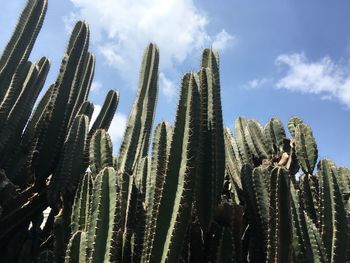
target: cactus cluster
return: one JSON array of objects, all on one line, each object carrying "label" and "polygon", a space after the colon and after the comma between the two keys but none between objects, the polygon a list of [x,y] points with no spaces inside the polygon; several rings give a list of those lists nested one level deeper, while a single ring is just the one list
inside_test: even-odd
[{"label": "cactus cluster", "polygon": [[[94,107],[87,99],[94,71],[95,58],[88,50],[89,31],[86,23],[78,22],[74,28],[62,61],[57,81],[49,87],[37,104],[49,67],[49,61],[45,58],[33,63],[27,60],[44,17],[48,0],[29,0],[20,18],[15,31],[0,60],[0,240],[1,262],[69,262],[74,263],[97,262],[145,263],[170,262],[268,262],[303,262],[342,263],[350,261],[350,169],[338,167],[330,160],[318,160],[317,146],[310,127],[296,116],[288,122],[289,138],[280,120],[273,118],[264,126],[257,121],[238,117],[235,122],[234,133],[224,127],[221,107],[219,61],[218,53],[210,48],[203,51],[199,71],[185,74],[182,79],[176,117],[173,124],[160,122],[152,132],[158,90],[159,51],[156,45],[150,44],[145,50],[141,66],[139,85],[118,155],[113,157],[113,148],[108,129],[117,107],[119,96],[114,90],[108,93],[100,114],[93,124],[89,125]],[[51,207],[51,212],[43,224],[43,209]]]},{"label": "cactus cluster", "polygon": [[[97,222],[105,226],[103,233],[95,233],[95,242],[90,242],[89,225],[71,232],[70,247],[66,253],[66,262],[262,262],[347,262],[349,258],[349,194],[350,170],[344,167],[336,167],[331,160],[320,160],[315,171],[318,158],[317,146],[310,127],[296,116],[288,122],[289,139],[281,121],[274,117],[264,126],[257,121],[240,117],[235,121],[234,136],[228,128],[223,128],[220,100],[219,61],[217,53],[211,49],[204,49],[202,56],[201,69],[197,72],[186,73],[182,80],[179,101],[174,125],[162,122],[155,127],[151,154],[148,156],[148,141],[142,140],[150,130],[139,132],[135,139],[129,140],[131,132],[151,124],[144,121],[152,118],[134,118],[146,113],[153,117],[155,105],[147,109],[152,97],[142,96],[150,88],[156,92],[157,85],[144,87],[140,85],[119,155],[115,162],[102,161],[109,164],[98,175],[105,176],[112,170],[116,185],[111,199],[111,191],[106,188],[105,196],[95,190],[89,193],[84,180],[75,197],[75,203],[89,203],[89,210],[85,205],[72,214],[72,224],[78,225],[80,220],[75,214],[83,214],[92,225],[95,202],[113,204],[103,224],[98,218]],[[98,172],[93,161],[111,160],[112,152],[107,141],[100,144],[100,150],[94,150],[100,155],[90,154],[91,171]],[[145,51],[141,72],[153,67],[158,56],[157,50],[152,43]],[[104,240],[100,245],[103,252],[97,260],[94,256],[94,248],[100,239],[103,234]],[[126,159],[121,158],[126,152],[131,153]],[[76,260],[77,255],[83,255],[83,259]],[[71,256],[74,245],[76,254]],[[132,146],[131,141],[140,144]],[[140,83],[145,77],[142,73]],[[141,153],[138,149],[147,149]]]},{"label": "cactus cluster", "polygon": [[[235,123],[234,137],[227,128],[225,132],[226,158],[226,185],[230,195],[243,207],[244,214],[243,218],[245,231],[242,237],[243,242],[246,246],[246,254],[250,262],[349,262],[350,245],[348,225],[350,221],[349,192],[350,170],[344,167],[338,167],[331,161],[326,159],[320,160],[317,165],[318,155],[317,146],[310,127],[297,117],[291,118],[287,126],[292,138],[287,138],[282,124],[278,119],[272,118],[264,127],[255,120],[249,120],[239,117]],[[237,262],[245,261],[246,256]]]},{"label": "cactus cluster", "polygon": [[[0,208],[0,249],[2,262],[27,262],[32,259],[36,262],[37,258],[49,258],[53,255],[44,248],[54,243],[65,253],[64,243],[70,232],[66,229],[65,225],[70,225],[70,212],[76,189],[88,165],[86,157],[91,138],[95,131],[101,128],[108,129],[118,102],[118,95],[114,90],[108,93],[104,106],[95,122],[89,131],[89,124],[95,106],[87,100],[95,69],[95,56],[88,51],[89,41],[89,27],[83,22],[76,23],[63,56],[62,62],[56,81],[46,89],[43,89],[50,66],[49,58],[44,57],[35,62],[28,61],[30,54],[43,22],[48,5],[47,0],[29,0],[22,13],[13,34],[0,59]],[[51,212],[43,229],[39,228],[43,221],[43,212],[50,205]],[[66,215],[69,221],[62,220],[62,215]],[[61,231],[61,235],[53,235]]]}]

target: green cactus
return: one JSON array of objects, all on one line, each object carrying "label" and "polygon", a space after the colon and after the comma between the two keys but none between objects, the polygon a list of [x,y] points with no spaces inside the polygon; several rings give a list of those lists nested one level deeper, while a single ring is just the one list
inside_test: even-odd
[{"label": "green cactus", "polygon": [[176,118],[170,151],[168,165],[158,213],[156,223],[153,245],[151,249],[150,262],[177,262],[183,244],[182,241],[185,235],[187,227],[190,221],[190,215],[192,204],[194,190],[195,174],[196,172],[194,163],[197,157],[196,153],[198,133],[199,107],[199,97],[197,84],[193,74],[188,74],[183,78],[181,93]]},{"label": "green cactus", "polygon": [[153,242],[157,216],[159,211],[160,201],[162,194],[168,161],[170,147],[169,144],[170,139],[168,139],[172,137],[172,129],[170,125],[164,122],[159,123],[155,130],[153,141],[152,154],[151,167],[149,175],[147,179],[145,198],[146,216],[146,226],[144,240],[144,247],[142,253],[142,261],[146,263],[149,259],[151,249],[153,245]]},{"label": "green cactus", "polygon": [[283,153],[283,141],[285,137],[286,139],[286,135],[282,122],[276,118],[273,118],[265,125],[264,130],[264,134],[268,144],[272,145],[272,148],[275,155],[279,155]]},{"label": "green cactus", "polygon": [[16,71],[20,70],[26,63],[42,25],[46,13],[48,2],[47,0],[34,0],[32,1],[28,1],[26,6],[22,12],[15,30],[0,59],[0,101],[3,101],[8,88]]},{"label": "green cactus", "polygon": [[296,126],[295,131],[295,145],[296,153],[298,160],[299,164],[301,168],[305,174],[312,174],[318,157],[318,152],[316,143],[311,130],[306,124],[301,123]]},{"label": "green cactus", "polygon": [[87,172],[83,177],[83,179],[81,180],[75,195],[74,202],[72,207],[71,222],[70,226],[72,234],[80,230],[85,232],[87,228],[87,223],[88,223],[91,199],[92,192],[93,182],[92,176],[90,172]]},{"label": "green cactus", "polygon": [[214,213],[222,193],[225,169],[225,156],[224,139],[222,118],[220,92],[219,73],[218,67],[219,61],[218,54],[210,48],[203,51],[202,60],[202,68],[199,73],[199,85],[201,105],[200,133],[199,154],[200,152],[199,166],[197,170],[196,193],[196,206],[200,223],[204,231],[208,231],[213,219]]},{"label": "green cactus", "polygon": [[303,122],[300,118],[296,117],[293,117],[289,120],[288,125],[288,129],[293,138],[295,135],[295,130],[298,125],[298,124],[302,124]]},{"label": "green cactus", "polygon": [[[155,128],[151,156],[148,152],[157,97],[159,55],[158,48],[151,43],[144,52],[137,95],[131,111],[118,156],[113,156],[112,143],[107,131],[111,123],[119,101],[119,94],[112,90],[108,92],[101,111],[89,131],[89,125],[94,109],[93,104],[87,100],[95,68],[95,56],[88,51],[89,29],[83,21],[75,25],[63,57],[59,74],[54,84],[50,85],[38,103],[38,96],[44,86],[50,63],[46,57],[31,63],[28,58],[45,16],[47,0],[32,0],[27,2],[14,33],[0,59],[0,250],[2,262],[143,262],[323,262],[341,263],[350,261],[350,174],[349,169],[337,166],[329,160],[321,160],[315,173],[318,156],[318,148],[310,127],[297,117],[291,118],[287,125],[292,138],[287,138],[282,122],[273,117],[264,127],[259,121],[237,117],[233,135],[228,128],[223,128],[220,91],[219,56],[213,49],[205,49],[202,55],[199,73],[188,73],[183,77],[177,113],[174,125],[162,122]],[[44,223],[43,211],[49,206],[52,210]]]},{"label": "green cactus", "polygon": [[76,187],[79,183],[84,172],[84,155],[89,121],[87,115],[79,115],[75,118],[64,144],[61,157],[57,167],[50,180],[48,191],[49,199],[52,205],[58,202],[59,196],[60,195],[73,199]]},{"label": "green cactus", "polygon": [[113,166],[112,146],[112,142],[106,130],[100,129],[96,131],[92,137],[90,144],[89,157],[90,167],[92,174],[97,175],[102,169],[106,167]]},{"label": "green cactus", "polygon": [[345,207],[337,180],[337,170],[334,164],[328,160],[321,160],[318,165],[318,172],[320,187],[319,186],[321,203],[320,210],[321,235],[326,251],[328,261],[334,263],[346,262],[348,236],[347,219]]},{"label": "green cactus", "polygon": [[154,44],[150,44],[144,52],[141,68],[138,91],[132,109],[130,113],[128,122],[121,146],[118,160],[119,168],[122,171],[126,174],[131,175],[139,159],[147,155],[151,129],[153,122],[156,99],[157,99],[158,85],[158,76],[159,54],[158,48]]},{"label": "green cactus", "polygon": [[290,189],[290,183],[288,175],[288,171],[284,168],[275,167],[271,172],[270,187],[270,219],[268,232],[267,257],[267,262],[290,262],[292,254],[291,252],[292,236],[291,228],[292,228],[291,216],[290,201],[291,197],[289,189]]},{"label": "green cactus", "polygon": [[253,120],[249,120],[246,125],[244,133],[245,135],[245,139],[247,143],[249,150],[252,154],[253,159],[261,161],[265,159],[270,159],[271,157],[272,150],[271,146],[266,139],[264,135],[264,131],[262,127],[258,122]]},{"label": "green cactus", "polygon": [[[27,61],[44,19],[47,7],[47,0],[32,0],[27,2],[12,36],[0,60],[0,153],[1,181],[0,194],[1,198],[0,209],[0,250],[5,262],[15,262],[19,259],[24,262],[46,262],[55,257],[58,262],[63,262],[66,247],[70,232],[70,215],[75,190],[86,168],[85,157],[87,145],[88,124],[93,112],[93,105],[86,101],[88,96],[94,72],[95,56],[88,52],[89,30],[85,23],[78,22],[73,31],[63,58],[59,75],[55,83],[49,87],[38,103],[37,98],[43,88],[50,66],[49,60],[44,57],[36,62]],[[118,96],[115,92],[110,92],[106,99],[108,106],[100,113],[99,123],[93,127],[108,129],[116,108]],[[42,231],[38,226],[38,218],[42,217],[42,213],[50,204],[51,212]],[[20,228],[23,235],[14,235]],[[34,227],[28,229],[30,222]]]},{"label": "green cactus", "polygon": [[86,242],[87,250],[86,254],[89,262],[103,262],[108,261],[111,255],[110,252],[111,246],[110,246],[112,238],[116,204],[116,171],[111,167],[106,167],[97,175],[94,181],[93,191],[90,209],[90,215],[87,226],[87,240]]},{"label": "green cactus", "polygon": [[119,153],[117,171],[122,174],[121,185],[121,224],[125,226],[124,221],[126,215],[128,192],[129,187],[128,186],[135,168],[140,160],[147,155],[148,151],[149,143],[153,121],[156,102],[158,89],[158,76],[159,54],[158,48],[154,44],[150,44],[145,50],[141,66],[141,71],[139,81],[139,85],[136,97],[131,111],[129,117]]},{"label": "green cactus", "polygon": [[82,231],[78,231],[73,234],[73,235],[70,240],[68,245],[65,259],[65,263],[86,262],[86,250],[82,249],[79,248],[83,247],[82,248],[86,247],[86,233]]},{"label": "green cactus", "polygon": [[103,104],[101,110],[93,124],[90,130],[89,135],[90,137],[94,134],[97,129],[103,129],[108,130],[108,127],[109,128],[115,113],[117,107],[119,102],[119,93],[115,91],[111,90],[107,93],[107,95]]}]

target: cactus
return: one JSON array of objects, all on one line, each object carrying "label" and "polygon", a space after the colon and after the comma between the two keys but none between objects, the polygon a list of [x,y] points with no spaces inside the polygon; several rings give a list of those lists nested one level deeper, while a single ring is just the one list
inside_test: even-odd
[{"label": "cactus", "polygon": [[113,228],[116,205],[116,174],[114,169],[110,167],[102,169],[94,181],[93,196],[90,209],[91,209],[90,216],[87,227],[87,255],[89,262],[103,262],[110,257],[110,245],[113,233]]},{"label": "cactus", "polygon": [[[350,261],[350,190],[350,169],[336,166],[331,160],[320,160],[315,171],[318,155],[318,148],[310,127],[296,116],[287,123],[292,138],[288,138],[281,121],[274,117],[264,126],[255,120],[238,117],[235,122],[234,133],[223,127],[220,92],[219,55],[211,48],[203,51],[198,73],[186,73],[182,80],[179,103],[174,124],[160,122],[155,129],[151,154],[148,153],[157,97],[159,53],[156,45],[151,44],[145,49],[136,99],[131,110],[118,156],[113,156],[112,143],[107,131],[111,123],[119,101],[119,94],[112,90],[108,92],[101,111],[93,124],[88,129],[94,106],[87,100],[94,73],[95,57],[89,50],[89,28],[83,21],[75,25],[62,60],[60,71],[55,83],[49,86],[38,103],[38,95],[43,90],[50,63],[46,57],[31,63],[28,58],[44,18],[47,5],[46,0],[32,0],[27,3],[13,35],[0,60],[0,248],[2,262],[143,262],[328,262],[339,263]],[[48,207],[52,208],[44,223],[43,211]]]},{"label": "cactus", "polygon": [[15,30],[2,55],[0,61],[0,101],[3,101],[4,98],[11,81],[14,76],[16,71],[20,70],[26,63],[42,25],[46,13],[48,2],[47,0],[34,0],[28,2],[20,17]]},{"label": "cactus", "polygon": [[127,206],[128,191],[129,187],[128,186],[135,168],[140,160],[147,155],[148,151],[149,143],[153,121],[158,89],[158,76],[159,54],[158,48],[154,44],[150,44],[145,50],[141,66],[141,70],[137,95],[130,113],[127,125],[121,145],[118,158],[118,173],[122,174],[121,183],[121,224],[125,226],[124,222]]},{"label": "cactus", "polygon": [[200,155],[196,186],[196,206],[200,222],[203,229],[207,232],[212,222],[214,213],[222,192],[224,178],[225,164],[225,158],[224,139],[222,118],[220,92],[219,73],[218,67],[219,63],[218,54],[211,49],[204,49],[202,57],[202,68],[199,73],[199,82],[201,106],[201,119],[199,151]]},{"label": "cactus", "polygon": [[153,145],[151,167],[150,173],[147,179],[145,198],[146,214],[146,226],[144,240],[144,247],[142,253],[142,259],[145,263],[149,258],[151,249],[153,245],[154,235],[156,225],[156,221],[159,210],[160,200],[162,196],[162,192],[164,185],[164,183],[168,162],[170,146],[169,140],[170,140],[172,133],[172,129],[169,124],[162,122],[158,124],[155,130],[153,141]]},{"label": "cactus", "polygon": [[346,262],[346,254],[348,238],[347,220],[345,207],[339,187],[336,174],[337,170],[334,164],[328,160],[321,160],[318,165],[318,172],[320,187],[320,195],[321,203],[320,210],[321,232],[321,236],[325,246],[328,260],[330,262]]},{"label": "cactus", "polygon": [[292,236],[291,229],[291,221],[290,198],[288,171],[284,168],[276,168],[271,171],[270,188],[270,218],[268,234],[267,262],[291,262],[291,240]]},{"label": "cactus", "polygon": [[295,145],[296,153],[298,160],[300,166],[304,173],[308,174],[312,174],[317,160],[318,155],[317,146],[315,140],[313,136],[310,128],[306,125],[302,123],[297,125],[295,129]]},{"label": "cactus", "polygon": [[[85,153],[88,146],[88,124],[93,112],[93,104],[86,102],[94,73],[95,61],[94,55],[88,52],[89,32],[87,25],[81,21],[76,24],[63,57],[61,67],[57,80],[46,91],[43,97],[36,104],[39,94],[44,86],[51,62],[45,56],[36,62],[27,61],[44,19],[47,7],[47,0],[28,1],[20,17],[15,30],[0,60],[0,152],[1,182],[0,225],[1,233],[0,237],[1,251],[5,262],[16,262],[18,257],[24,262],[34,261],[45,262],[55,257],[58,262],[63,261],[67,239],[70,233],[70,221],[71,208],[76,189],[86,168]],[[117,93],[111,91],[107,97],[108,107],[102,111],[100,121],[94,128],[108,128],[115,111],[117,103]],[[52,208],[43,230],[37,227],[37,220],[48,205]],[[13,235],[19,228],[23,231],[23,235]],[[33,225],[32,230],[28,229],[29,223]]]}]

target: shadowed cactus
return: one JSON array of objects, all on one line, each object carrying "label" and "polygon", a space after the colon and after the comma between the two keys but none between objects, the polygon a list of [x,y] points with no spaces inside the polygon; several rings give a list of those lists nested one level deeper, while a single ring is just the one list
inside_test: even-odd
[{"label": "shadowed cactus", "polygon": [[[174,123],[160,122],[152,132],[158,90],[159,51],[155,44],[149,44],[145,50],[141,66],[137,95],[131,110],[118,156],[113,156],[113,147],[108,131],[119,101],[119,94],[112,90],[108,92],[100,113],[89,129],[94,107],[87,99],[94,73],[95,57],[89,50],[89,27],[83,22],[78,22],[73,30],[63,57],[59,74],[54,84],[50,85],[37,104],[37,99],[44,86],[50,63],[46,57],[31,63],[28,58],[44,18],[47,6],[47,0],[30,0],[27,4],[0,61],[0,242],[1,262],[90,262],[151,263],[164,262],[265,262],[269,263],[302,262],[342,263],[350,261],[350,170],[344,167],[338,167],[330,160],[318,160],[318,148],[310,127],[296,116],[288,121],[289,138],[280,120],[273,118],[264,126],[257,121],[240,117],[236,119],[233,133],[223,126],[218,53],[212,49],[204,49],[199,71],[184,74],[180,89],[180,96]],[[43,212],[48,206],[52,209],[44,220]],[[153,132],[152,151],[149,153],[151,133]]]},{"label": "shadowed cactus", "polygon": [[[78,22],[75,26],[64,54],[58,76],[54,84],[50,85],[38,103],[36,103],[40,93],[43,89],[50,66],[49,60],[44,57],[36,62],[27,61],[44,19],[47,7],[47,0],[29,0],[20,17],[15,30],[0,59],[0,153],[1,181],[0,196],[2,196],[0,204],[0,242],[2,262],[52,262],[52,257],[58,262],[63,262],[67,243],[70,233],[70,220],[71,208],[76,189],[86,168],[85,153],[89,145],[88,134],[88,125],[93,112],[93,105],[87,100],[94,72],[95,56],[88,52],[89,38],[89,27],[83,22]],[[110,91],[106,100],[108,105],[103,108],[91,134],[99,128],[108,129],[116,108],[118,97],[116,92]],[[50,204],[51,210],[42,230],[39,226],[42,222],[42,214]],[[23,233],[16,234],[20,228]]]}]

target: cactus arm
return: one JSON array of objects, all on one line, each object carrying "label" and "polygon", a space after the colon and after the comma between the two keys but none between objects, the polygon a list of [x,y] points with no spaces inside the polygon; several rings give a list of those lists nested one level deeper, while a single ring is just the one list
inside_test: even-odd
[{"label": "cactus arm", "polygon": [[304,122],[299,118],[297,117],[293,117],[289,120],[288,125],[288,129],[293,138],[295,135],[295,130],[299,123],[300,124]]},{"label": "cactus arm", "polygon": [[142,260],[145,261],[149,260],[150,252],[153,242],[156,224],[157,217],[159,209],[160,201],[162,196],[162,192],[164,185],[165,176],[168,162],[169,154],[169,139],[172,135],[171,126],[165,122],[161,122],[156,128],[154,135],[151,165],[151,168],[147,183],[146,192],[145,202],[146,208],[146,228]]},{"label": "cactus arm", "polygon": [[118,162],[121,170],[131,175],[134,168],[139,159],[143,157],[147,154],[150,135],[153,121],[158,89],[158,76],[159,54],[158,48],[154,44],[150,44],[145,50],[141,67],[141,71],[138,90],[132,109],[130,113],[127,126],[120,149],[119,158]]},{"label": "cactus arm", "polygon": [[247,121],[246,119],[242,117],[238,117],[235,121],[234,128],[234,135],[236,139],[239,151],[242,161],[242,165],[244,164],[248,164],[252,162],[252,155],[248,147],[248,144],[246,140],[245,132],[245,128],[247,125]]},{"label": "cactus arm", "polygon": [[60,193],[64,195],[73,196],[77,186],[81,179],[83,172],[84,154],[86,142],[88,126],[88,117],[84,115],[78,115],[75,119],[63,146],[63,150],[61,154],[60,161],[55,172],[53,173],[48,190],[49,199],[53,205],[56,203]]},{"label": "cactus arm", "polygon": [[295,145],[296,155],[298,159],[298,163],[305,174],[312,174],[317,161],[318,155],[317,145],[312,133],[310,127],[305,124],[301,123],[296,126],[295,131]]},{"label": "cactus arm", "polygon": [[[178,181],[170,225],[166,238],[162,258],[162,262],[178,262],[179,257],[183,244],[187,228],[190,222],[191,217],[192,201],[194,197],[194,185],[196,181],[196,167],[198,155],[197,151],[198,147],[199,127],[198,123],[200,114],[199,96],[198,89],[193,74],[190,80],[187,98],[187,104],[185,116],[179,116],[179,118],[184,118],[184,124],[182,128],[185,134],[181,135],[183,141],[181,142],[182,147],[181,151],[174,154],[172,160],[172,153],[170,153],[169,160],[169,164],[167,172],[167,176],[174,176],[178,173]],[[176,163],[175,160],[180,157],[181,163],[175,168]],[[174,130],[173,142],[176,142],[175,135],[176,131]],[[162,216],[160,212],[158,216]]]},{"label": "cactus arm", "polygon": [[0,59],[0,101],[2,101],[9,86],[10,86],[10,82],[18,66],[21,67],[27,61],[35,41],[43,23],[47,8],[47,0],[34,0],[32,1],[28,1],[20,17],[15,30]]},{"label": "cactus arm", "polygon": [[[208,49],[204,50],[202,56],[202,62],[201,67],[206,69],[207,76],[210,80],[210,72],[212,77],[212,83],[208,85],[208,116],[209,124],[211,124],[213,140],[213,147],[215,152],[213,160],[216,175],[215,176],[214,183],[216,186],[216,195],[217,199],[220,199],[222,192],[224,179],[225,161],[224,138],[222,110],[221,99],[221,95],[220,78],[219,65],[220,61],[218,52],[217,52],[211,48],[208,53]],[[203,107],[203,98],[201,95],[201,107]]]},{"label": "cactus arm", "polygon": [[103,105],[100,112],[92,126],[92,127],[89,132],[91,136],[97,129],[103,129],[108,130],[113,118],[117,107],[119,102],[119,93],[115,91],[111,90],[110,90],[107,95],[106,97]]},{"label": "cactus arm", "polygon": [[23,88],[23,85],[27,77],[31,75],[33,72],[34,63],[27,61],[22,67],[18,67],[13,76],[9,87],[8,88],[0,105],[0,123],[2,124],[0,130],[4,125],[7,119],[9,113],[13,107]]},{"label": "cactus arm", "polygon": [[[9,146],[8,144],[19,143],[13,138],[21,135],[17,131],[21,131],[25,125],[25,120],[29,117],[30,109],[28,110],[30,106],[30,102],[34,103],[36,95],[39,92],[32,88],[36,88],[35,83],[39,72],[38,68],[34,62],[30,67],[28,71],[25,79],[23,82],[21,91],[16,101],[10,111],[8,111],[6,121],[2,122],[0,141],[0,156],[5,156],[5,152]],[[33,93],[33,95],[30,94]]]},{"label": "cactus arm", "polygon": [[245,130],[244,132],[246,141],[249,149],[253,156],[255,160],[259,160],[260,162],[264,159],[270,159],[272,150],[272,147],[269,147],[267,140],[266,142],[266,137],[264,136],[262,127],[261,126],[257,121],[253,120],[249,120],[246,125]]},{"label": "cactus arm", "polygon": [[157,46],[153,44],[149,44],[149,46],[145,49],[141,67],[138,90],[132,109],[130,113],[123,139],[122,141],[118,158],[118,171],[122,174],[121,193],[121,224],[124,225],[123,219],[124,221],[127,206],[128,188],[128,183],[138,162],[148,153],[149,141],[153,122],[158,90],[158,78],[159,52]]},{"label": "cactus arm", "polygon": [[[68,49],[66,51],[61,67],[60,72],[51,95],[50,101],[46,108],[48,109],[45,114],[40,120],[40,122],[37,126],[36,134],[38,134],[39,139],[34,146],[34,151],[38,153],[37,157],[37,162],[33,164],[32,169],[35,169],[37,181],[43,180],[52,170],[57,163],[58,155],[62,147],[66,135],[66,131],[68,123],[68,118],[73,107],[74,95],[76,91],[74,80],[76,75],[80,71],[81,63],[81,59],[87,54],[88,37],[89,35],[87,26],[83,22],[78,22],[73,31],[77,30],[78,31],[77,35],[72,35],[71,38],[75,39],[74,44]],[[44,147],[47,145],[52,145],[53,143],[56,147],[52,148]]]},{"label": "cactus arm", "polygon": [[[201,122],[199,151],[200,155],[196,187],[196,203],[199,220],[204,231],[207,231],[213,219],[214,212],[222,193],[225,168],[225,156],[223,126],[220,99],[220,86],[218,82],[215,78],[216,73],[212,72],[210,68],[202,68],[199,74],[200,93],[201,103]],[[215,58],[211,63],[213,67],[215,63],[218,63]],[[208,56],[215,56],[212,49]],[[203,55],[206,55],[205,50]]]},{"label": "cactus arm", "polygon": [[33,139],[35,132],[35,127],[38,123],[38,122],[42,115],[44,115],[46,106],[49,102],[54,86],[55,85],[51,85],[44,94],[32,114],[29,120],[26,128],[23,134],[21,142],[21,146],[22,148],[27,150],[28,152],[28,148]]},{"label": "cactus arm", "polygon": [[270,217],[268,237],[267,262],[273,262],[277,263],[282,262],[290,262],[292,255],[291,251],[292,239],[292,228],[290,202],[291,197],[290,194],[290,185],[288,175],[288,171],[284,168],[276,167],[271,171],[270,202]]},{"label": "cactus arm", "polygon": [[224,128],[225,146],[225,152],[226,168],[229,172],[230,177],[233,184],[240,189],[242,189],[242,187],[240,177],[241,164],[239,159],[239,155],[237,158],[236,153],[234,150],[234,142],[235,144],[234,138],[228,128]]},{"label": "cactus arm", "polygon": [[113,166],[113,159],[112,152],[113,154],[112,146],[112,142],[110,137],[106,131],[102,129],[98,129],[94,134],[90,142],[89,158],[90,162],[90,168],[93,175],[96,176],[102,169],[106,167]]},{"label": "cactus arm", "polygon": [[77,189],[72,207],[71,222],[71,233],[74,233],[80,230],[85,231],[87,230],[87,227],[89,215],[89,208],[91,200],[92,188],[92,178],[91,173],[86,173],[82,179],[79,184]]},{"label": "cactus arm", "polygon": [[262,243],[257,240],[267,240],[267,236],[266,221],[268,221],[269,216],[269,212],[266,210],[269,206],[269,198],[267,194],[267,190],[265,178],[266,177],[267,169],[257,168],[253,170],[252,166],[248,164],[242,165],[241,175],[241,179],[244,198],[246,205],[246,209],[247,217],[250,229],[255,235],[251,235],[250,246],[250,259],[253,261],[259,260],[264,260],[266,257],[266,242]]},{"label": "cactus arm", "polygon": [[86,262],[86,248],[85,250],[86,244],[86,233],[82,231],[76,231],[72,236],[69,241],[69,242],[66,253],[65,259],[65,263],[81,263]]},{"label": "cactus arm", "polygon": [[[171,146],[168,166],[161,200],[157,217],[153,245],[150,260],[152,262],[164,262],[166,259],[172,262],[176,260],[180,254],[182,243],[186,229],[190,219],[190,213],[192,204],[194,176],[193,171],[195,167],[193,162],[197,159],[194,151],[196,148],[198,133],[197,127],[199,115],[199,98],[198,89],[193,74],[186,74],[183,79],[181,92],[179,101]],[[179,211],[180,206],[183,208]]]},{"label": "cactus arm", "polygon": [[82,71],[80,75],[80,79],[78,80],[79,86],[77,89],[77,97],[75,101],[73,109],[71,114],[69,126],[73,122],[74,118],[78,113],[77,112],[79,111],[80,107],[84,101],[86,101],[88,96],[95,70],[95,56],[92,54],[88,52],[82,65]]},{"label": "cactus arm", "polygon": [[[37,62],[32,64],[31,64],[25,77],[19,84],[20,90],[14,99],[9,108],[7,114],[7,118],[2,126],[3,133],[5,133],[2,137],[6,137],[6,130],[12,134],[12,139],[10,139],[11,144],[17,145],[20,141],[23,130],[31,113],[32,109],[37,98],[42,88],[48,72],[50,67],[50,61],[44,57]],[[12,149],[8,149],[8,151],[12,151]]]},{"label": "cactus arm", "polygon": [[[350,194],[350,169],[347,168],[343,166],[339,166],[341,167],[338,167],[338,172],[336,173],[337,177],[337,179],[341,193],[342,193],[345,204],[349,200]],[[350,212],[349,210],[348,212]]]},{"label": "cactus arm", "polygon": [[283,151],[283,140],[286,136],[286,134],[282,123],[279,119],[275,118],[271,118],[271,120],[266,124],[264,128],[264,134],[266,139],[272,143],[272,147],[274,151],[275,154],[280,155]]},{"label": "cactus arm", "polygon": [[89,125],[93,114],[94,108],[94,107],[93,103],[92,103],[88,101],[84,101],[81,105],[77,113],[77,115],[86,115],[88,117],[89,123]]},{"label": "cactus arm", "polygon": [[328,160],[321,160],[318,165],[318,172],[320,188],[321,205],[320,209],[321,213],[321,234],[327,254],[328,261],[334,263],[345,262],[346,256],[348,237],[347,219],[346,212],[342,196],[339,187],[336,174],[337,170],[334,164]]},{"label": "cactus arm", "polygon": [[138,197],[139,193],[134,181],[130,179],[129,184],[129,188],[128,192],[129,194],[127,202],[126,216],[123,237],[122,258],[122,262],[128,263],[132,263],[131,257],[132,259],[132,238],[135,227],[137,223],[136,220],[136,216],[138,201]]},{"label": "cactus arm", "polygon": [[109,262],[113,232],[113,228],[115,219],[116,199],[116,171],[111,167],[103,169],[97,176],[94,182],[93,195],[90,207],[91,215],[88,221],[87,232],[87,252],[88,262],[94,263],[101,262]]},{"label": "cactus arm", "polygon": [[303,207],[306,212],[308,215],[313,221],[316,226],[319,226],[319,215],[318,211],[319,201],[318,194],[317,190],[313,185],[314,176],[309,174],[302,174],[299,179],[299,186],[300,188]]}]

